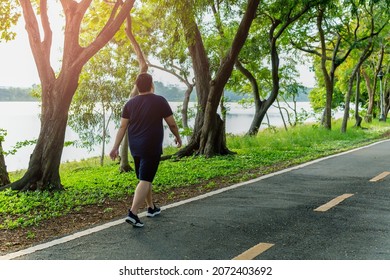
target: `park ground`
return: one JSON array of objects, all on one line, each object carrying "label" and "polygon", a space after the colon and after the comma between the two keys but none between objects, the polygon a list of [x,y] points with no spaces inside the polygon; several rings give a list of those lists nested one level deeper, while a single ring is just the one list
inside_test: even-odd
[{"label": "park ground", "polygon": [[[8,229],[2,229],[0,232],[0,255],[24,249],[37,244],[51,240],[110,221],[119,219],[127,215],[127,210],[131,204],[132,199],[132,195],[130,194],[119,198],[108,198],[100,203],[95,204],[85,205],[58,217],[55,217],[41,221],[38,225]],[[291,159],[291,160],[280,161],[266,165],[260,165],[235,174],[224,175],[202,180],[197,183],[170,189],[155,193],[154,197],[157,205],[163,206],[221,188],[280,170],[314,159],[302,156],[302,160]],[[316,157],[320,157],[346,150],[356,148],[356,142],[350,147],[344,143],[344,149],[324,153]],[[386,127],[387,132],[383,133],[374,139],[367,139],[372,142],[390,138],[390,133]],[[357,146],[362,146],[368,143],[367,140],[361,139]],[[322,149],[327,150],[329,143]],[[313,142],[313,138],[304,141]],[[316,148],[319,149],[318,143]],[[320,140],[322,136],[318,136]]]}]

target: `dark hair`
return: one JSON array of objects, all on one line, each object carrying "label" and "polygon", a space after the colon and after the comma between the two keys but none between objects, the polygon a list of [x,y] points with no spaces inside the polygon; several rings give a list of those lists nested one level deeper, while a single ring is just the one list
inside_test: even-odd
[{"label": "dark hair", "polygon": [[152,88],[152,86],[153,80],[151,75],[147,73],[142,73],[140,74],[139,74],[136,80],[136,85],[138,89],[139,92],[147,92],[151,90]]}]

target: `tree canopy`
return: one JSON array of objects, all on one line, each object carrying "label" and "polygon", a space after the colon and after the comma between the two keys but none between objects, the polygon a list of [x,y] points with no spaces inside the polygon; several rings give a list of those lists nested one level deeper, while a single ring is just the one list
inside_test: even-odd
[{"label": "tree canopy", "polygon": [[17,22],[20,16],[20,12],[18,11],[17,6],[14,0],[0,0],[0,42],[5,41],[9,41],[15,38],[16,34],[14,30],[12,28]]}]

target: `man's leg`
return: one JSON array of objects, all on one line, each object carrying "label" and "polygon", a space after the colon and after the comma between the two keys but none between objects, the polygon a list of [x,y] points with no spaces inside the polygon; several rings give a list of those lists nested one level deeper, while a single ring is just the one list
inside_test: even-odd
[{"label": "man's leg", "polygon": [[140,180],[136,188],[135,192],[131,209],[130,209],[133,214],[137,215],[138,213],[139,208],[141,208],[146,199],[149,207],[150,202],[152,206],[151,198],[152,200],[151,187],[151,183],[143,180]]},{"label": "man's leg", "polygon": [[[132,205],[130,210],[132,214],[137,215],[139,210],[143,205],[146,202],[148,209],[148,217],[153,217],[161,212],[160,208],[157,208],[154,206],[152,194],[152,182],[157,171],[159,164],[160,160],[160,156],[155,157],[147,158],[134,157],[134,160],[137,178],[140,180],[137,186],[135,191]],[[149,213],[150,208],[154,210],[153,213]]]},{"label": "man's leg", "polygon": [[152,183],[150,183],[149,186],[149,192],[147,194],[145,201],[147,205],[148,209],[150,206],[150,208],[154,208],[154,205],[152,195]]},{"label": "man's leg", "polygon": [[150,184],[150,190],[145,200],[148,207],[147,213],[147,217],[155,217],[155,216],[160,214],[161,213],[161,209],[154,204],[152,196],[152,184]]}]

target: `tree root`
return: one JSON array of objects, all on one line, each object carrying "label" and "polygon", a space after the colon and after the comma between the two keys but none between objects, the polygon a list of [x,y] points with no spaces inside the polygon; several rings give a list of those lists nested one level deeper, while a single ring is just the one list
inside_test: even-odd
[{"label": "tree root", "polygon": [[24,192],[33,191],[41,191],[46,190],[51,192],[58,191],[63,191],[65,187],[61,184],[55,184],[51,182],[45,182],[47,183],[29,181],[24,178],[23,178],[19,180],[9,184],[2,187],[0,187],[0,191],[3,191],[9,189],[16,191]]}]

